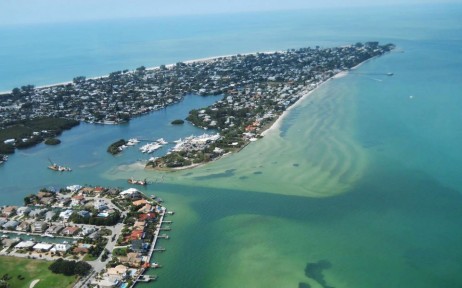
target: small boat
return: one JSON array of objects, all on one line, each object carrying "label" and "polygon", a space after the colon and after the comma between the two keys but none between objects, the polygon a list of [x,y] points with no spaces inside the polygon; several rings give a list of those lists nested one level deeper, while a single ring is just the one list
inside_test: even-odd
[{"label": "small boat", "polygon": [[62,166],[55,163],[50,160],[49,160],[51,164],[51,165],[48,166],[48,168],[54,171],[67,172],[73,171],[72,170],[72,169],[68,167]]},{"label": "small boat", "polygon": [[155,262],[152,262],[151,265],[152,268],[160,268],[161,266],[161,265]]},{"label": "small boat", "polygon": [[67,172],[68,172],[72,171],[72,169],[68,167],[58,165],[55,163],[51,164],[53,165],[48,166],[48,168],[54,171]]},{"label": "small boat", "polygon": [[133,184],[140,185],[144,186],[148,184],[147,183],[146,179],[142,180],[136,180],[133,178],[131,178],[127,180],[129,182],[127,183]]},{"label": "small boat", "polygon": [[139,143],[139,140],[135,138],[131,138],[131,140],[130,138],[126,144],[128,146],[133,146]]},{"label": "small boat", "polygon": [[165,138],[160,138],[156,140],[156,142],[162,145],[168,144],[168,142],[163,139]]}]

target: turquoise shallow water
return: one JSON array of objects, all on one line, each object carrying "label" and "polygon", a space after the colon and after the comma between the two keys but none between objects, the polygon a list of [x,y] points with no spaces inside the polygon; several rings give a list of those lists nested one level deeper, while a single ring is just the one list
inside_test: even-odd
[{"label": "turquoise shallow water", "polygon": [[[170,240],[161,240],[160,244],[168,251],[154,256],[164,267],[151,273],[159,274],[158,287],[289,287],[337,287],[458,287],[462,285],[462,231],[462,186],[459,170],[462,163],[460,145],[462,139],[461,104],[462,79],[460,75],[462,43],[461,6],[438,6],[426,7],[351,10],[311,13],[306,11],[237,15],[224,20],[219,17],[141,20],[93,25],[95,30],[77,28],[91,24],[72,24],[83,34],[64,33],[59,36],[85,38],[73,52],[63,48],[60,60],[51,61],[47,52],[43,58],[29,54],[44,72],[2,77],[1,87],[9,89],[19,83],[42,79],[37,84],[64,81],[77,74],[94,75],[128,67],[147,66],[206,56],[281,49],[311,45],[336,45],[368,40],[397,43],[397,51],[368,62],[346,77],[330,80],[288,113],[279,127],[238,153],[197,169],[165,174],[144,170],[135,162],[141,155],[130,150],[115,159],[104,152],[109,143],[123,136],[163,137],[172,140],[194,132],[195,127],[185,126],[181,132],[167,125],[171,119],[182,117],[190,107],[200,106],[214,99],[192,98],[185,103],[134,121],[127,126],[99,126],[85,125],[63,134],[63,143],[57,147],[40,146],[17,153],[0,170],[2,203],[19,203],[24,195],[36,191],[39,187],[89,183],[127,187],[125,178],[133,176],[159,179],[163,174],[165,182],[148,186],[147,192],[162,196],[168,207],[176,211]],[[71,174],[55,174],[45,168],[49,156],[75,168]],[[122,37],[117,39],[101,32],[107,26],[120,28]],[[139,23],[156,23],[155,28],[128,34],[134,27],[145,27]],[[86,51],[93,51],[99,62],[85,61]],[[0,47],[3,54],[17,42],[10,41]],[[394,71],[393,77],[375,74]],[[46,32],[53,28],[37,27]],[[14,65],[8,64],[12,75]]]}]

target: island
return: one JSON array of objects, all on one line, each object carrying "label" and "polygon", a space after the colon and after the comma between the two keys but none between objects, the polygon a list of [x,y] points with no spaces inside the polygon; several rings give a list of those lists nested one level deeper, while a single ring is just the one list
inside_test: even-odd
[{"label": "island", "polygon": [[107,152],[113,155],[115,155],[121,152],[124,148],[124,147],[127,143],[128,142],[123,139],[121,139],[113,143],[108,147]]},{"label": "island", "polygon": [[[10,154],[14,153],[15,149],[21,149],[30,147],[42,142],[47,139],[59,136],[63,131],[73,128],[81,123],[75,119],[57,118],[45,116],[30,117],[30,115],[17,116],[22,119],[15,119],[9,118],[8,122],[2,126],[0,124],[0,153],[6,154]],[[54,141],[53,144],[59,144]],[[2,107],[0,107],[0,111],[2,111]],[[0,95],[0,101],[2,98]],[[7,120],[3,119],[1,120],[5,121]]]},{"label": "island", "polygon": [[179,125],[184,124],[184,120],[180,119],[175,119],[177,120],[174,120],[170,123],[173,125]]},{"label": "island", "polygon": [[[261,131],[267,127],[302,96],[339,72],[346,71],[367,60],[390,51],[394,48],[393,44],[380,45],[376,42],[367,42],[339,47],[323,48],[317,47],[219,57],[159,66],[154,68],[139,67],[133,71],[126,70],[113,72],[106,76],[88,79],[83,76],[75,77],[72,82],[36,88],[32,84],[13,89],[10,93],[0,95],[0,131],[6,131],[24,119],[31,121],[45,117],[49,119],[65,119],[100,124],[118,124],[125,123],[133,118],[180,102],[186,95],[195,94],[206,96],[211,95],[223,95],[222,99],[213,105],[203,109],[191,111],[187,120],[199,127],[216,130],[220,133],[220,138],[210,145],[202,145],[203,151],[195,151],[189,144],[187,150],[178,151],[159,160],[148,163],[148,167],[177,167],[212,160],[226,153],[241,149],[250,141],[259,137]],[[0,153],[6,154],[19,147],[35,142],[18,135],[7,139],[0,134]]]},{"label": "island", "polygon": [[[113,287],[116,283],[131,287],[138,281],[150,281],[156,277],[143,275],[149,269],[159,268],[160,264],[152,261],[153,253],[165,251],[165,248],[156,246],[157,240],[170,238],[165,232],[171,230],[170,222],[164,219],[175,212],[169,211],[161,204],[162,200],[153,195],[148,196],[134,188],[125,189],[96,186],[73,185],[61,188],[57,191],[43,188],[39,191],[24,198],[24,206],[1,206],[0,211],[0,231],[2,235],[0,241],[0,262],[9,267],[8,263],[19,263],[17,259],[25,265],[34,259],[49,261],[46,266],[53,273],[78,276],[77,283],[74,278],[62,278],[73,283],[74,287],[87,287],[87,284],[100,287]],[[10,285],[22,277],[28,282],[30,275],[20,275],[17,269],[12,269],[10,274],[15,276]]]}]

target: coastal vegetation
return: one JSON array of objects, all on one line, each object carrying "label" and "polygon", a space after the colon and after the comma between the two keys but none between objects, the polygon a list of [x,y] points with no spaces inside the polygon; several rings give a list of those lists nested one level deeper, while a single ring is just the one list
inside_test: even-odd
[{"label": "coastal vegetation", "polygon": [[97,211],[93,211],[93,213],[88,213],[92,215],[86,216],[82,216],[77,213],[73,213],[70,217],[69,220],[77,224],[87,224],[99,226],[112,226],[118,223],[120,219],[121,216],[119,211],[115,210],[114,212],[110,214],[106,217],[98,217],[97,215]]},{"label": "coastal vegetation", "polygon": [[179,125],[184,124],[184,120],[180,119],[175,119],[177,120],[174,120],[170,123],[174,125]]},{"label": "coastal vegetation", "polygon": [[89,273],[89,271],[93,268],[87,262],[81,261],[76,262],[76,261],[69,260],[65,260],[61,258],[59,258],[51,264],[48,268],[51,271],[56,274],[63,274],[67,276],[77,275],[82,276],[83,276]]},{"label": "coastal vegetation", "polygon": [[121,152],[123,150],[119,148],[127,143],[128,142],[123,139],[121,139],[113,143],[107,148],[107,152],[113,155],[115,155]]},{"label": "coastal vegetation", "polygon": [[57,145],[61,143],[61,141],[59,139],[55,138],[48,138],[43,142],[47,145]]},{"label": "coastal vegetation", "polygon": [[30,147],[42,142],[46,138],[53,138],[61,134],[65,130],[71,129],[73,127],[79,125],[79,121],[62,118],[45,117],[26,120],[16,121],[0,130],[0,153],[7,154],[13,153],[16,148],[20,149]]}]

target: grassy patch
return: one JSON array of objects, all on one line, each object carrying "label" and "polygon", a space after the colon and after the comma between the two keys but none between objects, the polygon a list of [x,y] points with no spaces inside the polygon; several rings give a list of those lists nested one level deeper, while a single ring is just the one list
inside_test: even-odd
[{"label": "grassy patch", "polygon": [[4,256],[0,256],[0,278],[7,273],[11,278],[8,282],[10,287],[24,288],[28,288],[31,282],[36,279],[41,279],[35,286],[35,288],[47,288],[58,287],[63,288],[72,287],[72,285],[76,280],[76,276],[65,276],[61,274],[53,274],[48,268],[52,262],[41,260],[35,260],[12,257]]}]

